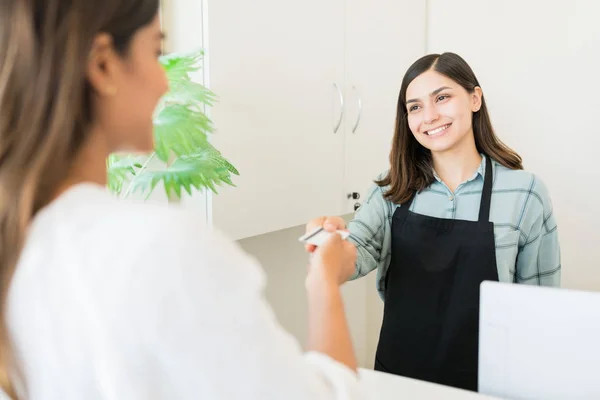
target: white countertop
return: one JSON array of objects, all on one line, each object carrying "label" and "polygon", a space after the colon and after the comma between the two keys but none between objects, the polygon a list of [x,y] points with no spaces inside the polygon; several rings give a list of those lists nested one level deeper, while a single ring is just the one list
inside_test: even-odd
[{"label": "white countertop", "polygon": [[413,400],[423,399],[424,400],[440,399],[447,400],[498,400],[498,398],[487,396],[469,391],[449,387],[413,379],[361,368],[359,373],[364,390],[369,399],[386,400],[396,400],[400,399]]}]

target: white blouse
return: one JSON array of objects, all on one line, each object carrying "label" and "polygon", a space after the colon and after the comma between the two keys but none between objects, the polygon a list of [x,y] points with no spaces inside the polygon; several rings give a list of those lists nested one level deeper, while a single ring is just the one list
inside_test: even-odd
[{"label": "white blouse", "polygon": [[259,265],[236,245],[212,230],[205,228],[200,216],[182,208],[120,201],[99,185],[80,184],[70,189],[38,214],[32,224],[9,293],[7,318],[17,364],[14,375],[22,398],[72,400],[117,399],[137,400],[170,399],[258,399],[262,400],[323,399],[361,399],[357,377],[349,368],[322,354],[303,352],[297,341],[280,326],[264,297],[265,275]]}]

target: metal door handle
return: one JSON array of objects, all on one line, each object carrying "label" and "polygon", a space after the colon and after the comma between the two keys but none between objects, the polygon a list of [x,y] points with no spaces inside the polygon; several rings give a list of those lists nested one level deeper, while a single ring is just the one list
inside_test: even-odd
[{"label": "metal door handle", "polygon": [[340,101],[341,110],[339,119],[333,130],[334,133],[337,133],[342,121],[344,113],[344,102],[343,95],[341,91],[336,83],[332,84],[338,92]]},{"label": "metal door handle", "polygon": [[352,131],[353,135],[355,133],[357,129],[360,122],[361,117],[362,113],[362,101],[358,92],[358,91],[354,85],[353,87],[352,87],[354,91],[355,91],[357,95],[358,105],[358,114],[357,119],[353,128]]}]

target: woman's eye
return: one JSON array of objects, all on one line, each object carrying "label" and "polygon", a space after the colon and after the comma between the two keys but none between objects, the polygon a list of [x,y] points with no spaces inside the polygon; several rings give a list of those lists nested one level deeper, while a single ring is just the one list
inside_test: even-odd
[{"label": "woman's eye", "polygon": [[450,97],[447,95],[440,95],[437,100],[440,101],[444,100]]},{"label": "woman's eye", "polygon": [[409,108],[409,112],[413,112],[419,109],[419,106],[418,105],[414,105]]}]

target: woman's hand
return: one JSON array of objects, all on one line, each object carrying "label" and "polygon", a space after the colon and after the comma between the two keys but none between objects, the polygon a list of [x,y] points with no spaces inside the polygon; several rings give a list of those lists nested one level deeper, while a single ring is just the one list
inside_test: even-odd
[{"label": "woman's hand", "polygon": [[[340,217],[321,217],[311,220],[306,226],[306,233],[310,232],[317,228],[322,226],[325,230],[329,232],[333,232],[337,230],[346,230],[346,225],[344,219]],[[306,244],[305,247],[307,251],[311,253],[315,251],[316,247],[315,245]]]},{"label": "woman's hand", "polygon": [[327,286],[331,285],[335,286],[339,286],[346,282],[355,272],[355,266],[357,254],[356,247],[351,243],[341,238],[340,234],[334,233],[329,237],[325,243],[317,248],[312,252],[306,284],[308,289],[325,284]]}]

